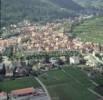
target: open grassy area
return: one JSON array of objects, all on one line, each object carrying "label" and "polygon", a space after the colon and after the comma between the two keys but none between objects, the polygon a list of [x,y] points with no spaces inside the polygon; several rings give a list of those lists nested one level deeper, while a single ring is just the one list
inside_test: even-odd
[{"label": "open grassy area", "polygon": [[97,96],[92,93],[88,90],[88,88],[92,88],[92,90],[95,86],[90,82],[88,78],[83,72],[76,68],[68,67],[70,68],[64,68],[63,70],[59,70],[47,72],[47,73],[41,76],[40,77],[40,78],[47,87],[49,91],[52,98],[52,100],[97,100]]},{"label": "open grassy area", "polygon": [[20,88],[33,87],[40,87],[40,86],[36,80],[34,78],[30,77],[23,77],[23,78],[12,80],[6,80],[2,82],[0,82],[0,90],[8,92],[10,92],[11,90],[20,89],[18,88],[22,89]]},{"label": "open grassy area", "polygon": [[90,19],[85,21],[81,24],[80,25],[75,27],[73,31],[74,33],[84,41],[89,41],[94,42],[103,43],[103,17],[98,17],[96,18]]}]

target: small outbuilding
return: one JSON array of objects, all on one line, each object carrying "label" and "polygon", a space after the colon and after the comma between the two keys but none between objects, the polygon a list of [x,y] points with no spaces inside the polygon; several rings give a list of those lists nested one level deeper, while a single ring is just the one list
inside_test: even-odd
[{"label": "small outbuilding", "polygon": [[70,64],[79,64],[80,62],[80,58],[76,56],[73,56],[69,58],[70,62]]}]

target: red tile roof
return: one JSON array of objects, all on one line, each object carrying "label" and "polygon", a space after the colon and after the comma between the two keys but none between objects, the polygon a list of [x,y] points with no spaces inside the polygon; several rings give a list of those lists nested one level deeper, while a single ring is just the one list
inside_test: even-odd
[{"label": "red tile roof", "polygon": [[32,93],[34,92],[34,88],[32,87],[28,88],[24,88],[24,89],[13,90],[11,93],[11,95],[23,95],[27,94]]}]

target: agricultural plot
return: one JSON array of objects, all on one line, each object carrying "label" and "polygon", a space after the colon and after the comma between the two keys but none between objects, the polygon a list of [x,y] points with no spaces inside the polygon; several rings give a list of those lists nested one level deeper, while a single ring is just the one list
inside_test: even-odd
[{"label": "agricultural plot", "polygon": [[42,81],[47,87],[48,91],[49,91],[52,98],[52,100],[97,100],[98,96],[89,91],[89,87],[90,89],[94,89],[95,86],[94,86],[85,74],[81,71],[75,68],[69,67],[71,68],[65,68],[61,70],[52,71],[48,72],[41,76],[40,77],[40,78]]},{"label": "agricultural plot", "polygon": [[23,78],[12,80],[5,80],[2,82],[0,82],[0,90],[3,91],[10,92],[12,90],[24,88],[29,87],[40,87],[39,83],[33,78],[31,77],[23,77]]}]

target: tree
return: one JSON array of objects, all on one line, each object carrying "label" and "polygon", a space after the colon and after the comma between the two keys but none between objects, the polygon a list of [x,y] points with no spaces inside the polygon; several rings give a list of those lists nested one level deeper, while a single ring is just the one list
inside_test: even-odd
[{"label": "tree", "polygon": [[2,61],[2,54],[0,52],[0,64]]},{"label": "tree", "polygon": [[5,64],[3,64],[2,74],[5,75],[6,73],[6,71]]},{"label": "tree", "polygon": [[49,63],[49,55],[46,54],[45,57],[45,62],[48,63]]},{"label": "tree", "polygon": [[10,58],[14,57],[13,56],[13,46],[11,46],[7,48],[6,49],[4,53],[4,55],[5,55]]},{"label": "tree", "polygon": [[60,59],[59,58],[58,63],[59,65],[63,65],[65,63]]}]

